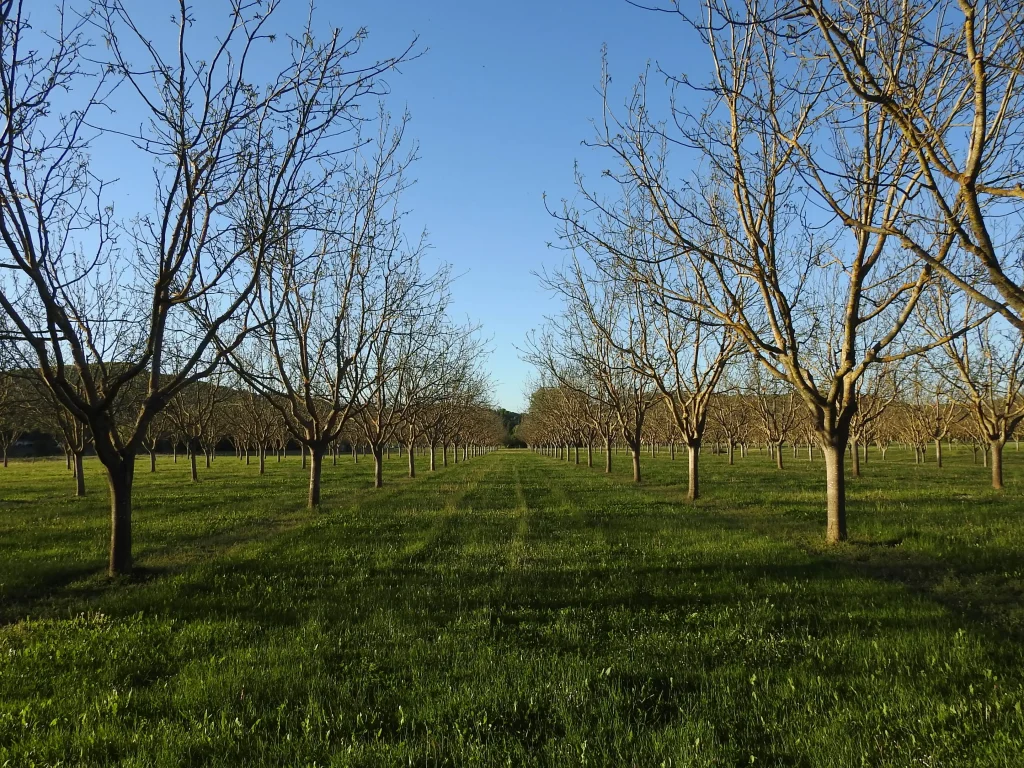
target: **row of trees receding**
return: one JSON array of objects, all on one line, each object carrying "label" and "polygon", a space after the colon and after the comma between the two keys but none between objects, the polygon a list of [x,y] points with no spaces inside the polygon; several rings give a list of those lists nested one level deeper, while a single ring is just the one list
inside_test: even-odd
[{"label": "row of trees receding", "polygon": [[[35,400],[77,466],[88,442],[106,471],[111,499],[110,574],[131,570],[132,491],[137,456],[170,436],[194,457],[211,451],[224,431],[214,426],[230,411],[234,436],[260,454],[285,440],[300,443],[310,465],[309,505],[320,503],[322,458],[341,442],[366,446],[376,460],[375,483],[381,485],[380,454],[398,440],[408,447],[490,439],[489,428],[477,428],[488,391],[476,329],[450,320],[448,268],[430,266],[425,239],[406,233],[401,198],[416,151],[406,137],[407,118],[394,120],[381,107],[389,76],[420,53],[415,40],[392,56],[375,58],[365,52],[366,31],[322,28],[309,12],[303,25],[272,0],[192,6],[179,0],[166,13],[139,15],[123,0],[88,0],[45,17],[33,2],[0,0],[0,343],[7,380],[22,379],[28,391],[7,400]],[[147,204],[123,217],[115,213],[114,171],[93,162],[100,151],[130,167],[152,168]]]},{"label": "row of trees receding", "polygon": [[[1012,403],[974,400],[970,387],[962,386],[951,393],[946,381],[928,371],[914,369],[898,388],[891,372],[880,380],[869,380],[871,390],[858,392],[858,409],[851,424],[847,455],[851,475],[858,477],[872,447],[883,462],[893,444],[913,451],[916,464],[933,461],[941,468],[946,445],[963,446],[972,451],[974,462],[990,468],[993,489],[1003,489],[1002,456],[1007,440],[1020,438],[1014,433],[1024,416],[1024,398]],[[638,439],[630,440],[622,433],[616,410],[588,399],[577,380],[565,384],[549,374],[546,381],[531,392],[529,408],[515,434],[531,448],[581,463],[580,453],[583,449],[588,467],[593,467],[595,450],[602,455],[606,474],[611,472],[614,452],[624,448],[632,459],[635,482],[640,482],[640,460],[645,451],[655,455],[665,449],[673,460],[684,446],[691,460],[690,479],[697,477],[698,456],[693,443],[678,429],[669,401],[655,392],[645,404],[643,425]],[[748,365],[729,368],[718,390],[710,396],[699,448],[725,456],[732,466],[737,452],[744,458],[751,447],[765,450],[780,470],[785,468],[788,448],[794,459],[818,460],[821,452],[815,428],[795,392],[757,374],[758,370]],[[696,499],[698,492],[691,483],[689,496]]]},{"label": "row of trees receding", "polygon": [[[828,541],[847,538],[844,454],[879,422],[869,390],[897,369],[929,355],[945,383],[934,408],[913,409],[915,383],[901,375],[891,395],[939,446],[956,412],[969,411],[998,468],[1001,448],[1021,418],[1020,363],[1024,305],[1019,253],[1024,177],[1018,162],[1024,136],[1024,37],[1024,7],[1008,0],[951,0],[923,3],[870,0],[853,4],[820,0],[704,0],[699,4],[672,2],[658,9],[681,17],[681,32],[697,35],[708,56],[711,75],[700,83],[659,67],[667,88],[664,111],[654,104],[658,81],[644,74],[619,109],[614,106],[607,71],[602,78],[603,110],[592,142],[608,167],[596,183],[577,172],[577,200],[552,210],[568,258],[565,267],[542,278],[564,301],[564,311],[528,341],[526,357],[539,367],[545,385],[580,400],[566,408],[582,411],[599,435],[610,423],[636,457],[652,408],[664,409],[677,439],[690,448],[690,497],[697,498],[699,451],[726,373],[740,356],[754,362],[759,391],[793,405],[792,419],[812,433],[825,458]],[[789,414],[760,414],[765,441],[779,443]]]}]

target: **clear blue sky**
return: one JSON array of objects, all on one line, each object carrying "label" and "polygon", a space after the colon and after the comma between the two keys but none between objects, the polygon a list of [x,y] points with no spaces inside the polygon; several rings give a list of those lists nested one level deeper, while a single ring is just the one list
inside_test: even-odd
[{"label": "clear blue sky", "polygon": [[544,209],[543,193],[554,203],[573,194],[573,162],[578,159],[586,166],[601,165],[601,157],[580,144],[594,135],[589,121],[600,114],[599,82],[602,45],[607,44],[613,83],[621,99],[650,60],[695,76],[704,74],[703,53],[680,20],[672,16],[640,10],[621,0],[529,0],[507,3],[460,0],[358,0],[322,5],[323,15],[335,24],[368,26],[372,49],[386,51],[417,33],[428,53],[392,79],[392,110],[407,104],[412,115],[411,132],[421,143],[421,158],[414,173],[419,182],[409,195],[413,221],[428,228],[436,257],[449,261],[462,276],[455,286],[456,312],[481,322],[494,347],[490,368],[498,384],[495,397],[499,405],[515,410],[524,408],[523,388],[530,369],[519,360],[514,346],[555,307],[531,273],[561,261],[561,253],[546,247],[554,237],[555,225]]},{"label": "clear blue sky", "polygon": [[[461,0],[321,0],[314,18],[325,30],[338,25],[350,34],[363,25],[370,32],[365,51],[371,57],[395,55],[417,34],[425,54],[388,78],[392,88],[387,107],[396,115],[408,108],[412,118],[407,135],[419,142],[421,158],[411,173],[418,182],[406,195],[411,237],[426,227],[432,247],[431,257],[451,264],[459,277],[454,287],[454,315],[481,323],[484,335],[492,339],[491,371],[496,382],[495,403],[515,411],[524,408],[524,386],[532,370],[519,360],[515,346],[556,307],[532,273],[559,264],[563,254],[546,246],[555,236],[555,223],[544,210],[544,192],[553,205],[574,194],[573,163],[578,160],[595,175],[609,161],[580,142],[594,137],[590,121],[600,115],[599,84],[602,46],[607,44],[614,89],[620,103],[649,62],[701,78],[707,70],[704,51],[676,16],[641,10],[622,0],[536,0],[502,3]],[[109,153],[100,141],[92,157],[102,178],[119,178],[116,196],[131,208],[133,199],[145,205],[151,197],[151,172],[123,156],[123,143]],[[152,40],[175,29],[169,22],[178,4],[172,0],[129,0],[126,4]],[[193,0],[192,9],[201,22],[193,34],[219,34],[228,9],[225,0]],[[298,32],[308,9],[307,0],[282,0],[274,30]],[[44,28],[54,5],[41,3],[31,11]],[[114,121],[134,119],[120,110]]]}]

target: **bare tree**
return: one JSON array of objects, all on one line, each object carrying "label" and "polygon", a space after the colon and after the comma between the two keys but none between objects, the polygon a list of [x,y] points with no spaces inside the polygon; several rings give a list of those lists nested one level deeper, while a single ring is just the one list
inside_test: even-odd
[{"label": "bare tree", "polygon": [[360,365],[365,384],[360,388],[354,418],[374,459],[374,488],[383,486],[383,454],[416,406],[416,399],[402,396],[414,388],[411,381],[432,383],[437,372],[421,377],[421,352],[438,330],[445,327],[445,316],[449,303],[450,271],[444,266],[435,271],[426,271],[422,259],[424,244],[403,250],[397,240],[392,254],[401,254],[402,269],[388,269],[384,275],[377,314],[380,321]]},{"label": "bare tree", "polygon": [[708,421],[726,446],[729,466],[736,462],[734,456],[735,447],[744,441],[746,433],[750,427],[750,411],[740,395],[724,392],[715,395],[709,402],[708,411]]},{"label": "bare tree", "polygon": [[[940,354],[934,357],[933,373],[944,381],[957,400],[968,407],[970,420],[974,422],[975,433],[983,437],[991,454],[991,474],[993,489],[1003,489],[1003,448],[1024,418],[1024,335],[1009,325],[1001,314],[994,315],[971,295],[952,294],[942,291],[923,314],[922,326],[931,334],[945,338],[950,328],[975,326],[969,334],[943,343]],[[975,318],[978,314],[988,318],[980,325],[976,325]]]},{"label": "bare tree", "polygon": [[[687,18],[715,60],[710,81],[699,87],[680,77],[670,78],[675,88],[704,96],[704,110],[690,111],[687,99],[674,99],[668,124],[657,121],[647,105],[645,78],[634,91],[624,119],[618,120],[607,102],[596,143],[617,158],[620,170],[609,172],[625,199],[646,196],[655,215],[649,224],[666,244],[657,260],[623,259],[623,267],[638,281],[661,291],[660,265],[669,260],[696,277],[698,291],[673,291],[670,298],[699,307],[735,332],[767,373],[790,384],[807,408],[825,457],[828,542],[847,538],[844,457],[857,404],[857,382],[870,366],[918,354],[902,333],[931,280],[934,267],[920,262],[892,232],[894,224],[914,228],[908,207],[924,183],[913,153],[902,141],[894,121],[825,76],[817,59],[792,57],[782,34],[788,22],[779,17],[765,19],[759,2],[704,1],[701,13]],[[927,223],[914,231],[936,260],[943,261],[953,247],[954,234]],[[671,174],[670,149],[697,152],[693,173],[676,177]],[[610,217],[616,210],[584,188],[588,204]],[[580,215],[571,225],[595,231],[590,219]]]},{"label": "bare tree", "polygon": [[918,452],[921,464],[925,462],[925,447],[929,441],[934,445],[936,464],[940,469],[943,465],[942,443],[956,423],[966,415],[961,408],[957,398],[952,395],[953,388],[922,358],[914,363],[903,386],[905,408],[904,417],[907,423],[907,429]]},{"label": "bare tree", "polygon": [[17,442],[29,428],[29,422],[26,416],[26,397],[24,379],[8,371],[0,371],[0,449],[3,455],[3,467],[7,468],[9,464],[8,453],[13,444]]},{"label": "bare tree", "polygon": [[289,214],[281,225],[288,233],[282,245],[260,263],[261,277],[253,310],[257,325],[247,342],[229,357],[236,373],[278,410],[290,434],[310,456],[308,506],[312,509],[320,504],[323,457],[355,413],[364,389],[372,384],[369,373],[378,342],[417,275],[423,248],[404,248],[398,199],[406,184],[404,173],[413,155],[403,153],[405,119],[394,129],[386,115],[379,115],[377,139],[367,149],[356,153],[322,192],[314,219],[294,228]]},{"label": "bare tree", "polygon": [[[210,445],[215,446],[221,435],[220,428],[220,414],[228,403],[229,391],[220,385],[219,380],[215,379],[197,382],[178,392],[168,405],[165,414],[168,424],[175,434],[177,439],[186,446],[190,463],[191,482],[198,482],[197,457],[200,452],[204,453],[206,468],[211,466]],[[155,432],[151,437],[155,439]]]},{"label": "bare tree", "polygon": [[430,450],[430,470],[435,471],[435,449],[446,418],[450,417],[452,409],[462,406],[462,401],[471,402],[481,400],[488,387],[480,365],[485,348],[477,335],[477,326],[458,326],[443,319],[431,337],[425,338],[406,362],[407,369],[401,379],[398,398],[406,403],[403,419],[395,433],[408,454],[409,477],[415,477],[415,450],[418,443],[425,439]]},{"label": "bare tree", "polygon": [[[628,348],[628,303],[617,285],[608,282],[580,280],[570,274],[544,278],[549,287],[563,298],[565,307],[561,315],[550,320],[541,335],[531,334],[527,339],[523,358],[555,379],[561,387],[575,388],[582,394],[598,401],[606,411],[614,416],[615,430],[620,434],[632,453],[634,482],[641,482],[641,456],[644,424],[648,412],[660,399],[650,378],[635,369],[632,353],[622,351]],[[610,470],[610,458],[606,458],[606,470]]]},{"label": "bare tree", "polygon": [[[0,143],[0,236],[4,245],[0,304],[22,344],[36,356],[43,380],[67,409],[88,426],[111,491],[110,574],[131,570],[131,509],[135,459],[150,422],[176,394],[213,371],[222,355],[239,344],[248,330],[245,312],[261,273],[257,266],[276,244],[283,210],[300,227],[306,200],[316,200],[333,163],[350,148],[343,134],[358,118],[358,103],[383,89],[381,77],[410,53],[356,67],[365,31],[346,37],[335,30],[322,39],[311,16],[304,31],[275,47],[272,26],[278,3],[225,3],[226,23],[220,35],[202,34],[213,46],[201,51],[194,18],[185,0],[173,4],[174,38],[143,26],[120,0],[97,0],[95,11],[79,19],[66,12],[50,33],[30,29],[22,0],[0,2],[0,80],[3,126]],[[126,232],[128,247],[119,250],[112,239],[113,216],[105,187],[90,170],[90,148],[113,85],[120,83],[127,99],[143,112],[138,131],[123,119],[102,129],[154,166],[154,209],[140,214]],[[126,388],[137,382],[143,394],[130,421],[117,425],[111,413]],[[107,59],[91,70],[90,31],[103,39]],[[171,342],[190,353],[169,370],[164,355]],[[254,68],[273,71],[275,60],[283,63],[265,86],[252,81]],[[259,201],[256,212],[243,202]]]},{"label": "bare tree", "polygon": [[951,261],[924,239],[910,219],[885,222],[879,229],[898,238],[902,245],[962,291],[1024,333],[1024,276],[1016,251],[1019,232],[1006,227],[1007,220],[1024,212],[1024,173],[1017,159],[1024,148],[1024,37],[1024,7],[1016,0],[938,0],[926,3],[877,0],[849,3],[826,0],[796,0],[788,9],[787,39],[806,45],[805,54],[830,62],[829,76],[839,78],[852,96],[879,114],[897,130],[908,156],[917,165],[923,193],[932,204],[921,212],[934,220],[934,226],[950,234],[968,259]]},{"label": "bare tree", "polygon": [[851,421],[850,434],[851,473],[853,477],[860,477],[860,459],[859,446],[864,445],[864,462],[867,462],[869,444],[878,441],[883,420],[888,410],[898,395],[896,377],[899,370],[898,366],[874,366],[858,382],[857,396],[858,408]]},{"label": "bare tree", "polygon": [[[626,193],[615,207],[605,204],[595,208],[591,217],[565,206],[556,216],[562,225],[561,237],[575,255],[570,267],[559,275],[562,287],[572,285],[573,301],[585,312],[594,304],[585,298],[605,281],[612,281],[623,298],[628,327],[624,330],[606,326],[600,317],[591,316],[591,324],[632,363],[637,372],[651,380],[664,399],[675,428],[689,452],[688,499],[699,498],[699,456],[708,417],[708,405],[726,369],[741,347],[740,335],[703,306],[726,304],[721,296],[704,295],[703,302],[681,302],[679,296],[705,294],[713,282],[699,278],[692,263],[685,264],[671,257],[671,247],[661,235],[649,196]],[[591,277],[580,263],[581,252],[596,267],[598,275]],[[629,265],[645,264],[652,270],[641,281]]]},{"label": "bare tree", "polygon": [[798,424],[799,405],[795,392],[779,379],[762,374],[761,367],[756,364],[751,367],[746,402],[751,412],[752,420],[758,425],[769,451],[774,458],[778,469],[784,469],[783,445],[787,438],[791,438],[794,431]]}]

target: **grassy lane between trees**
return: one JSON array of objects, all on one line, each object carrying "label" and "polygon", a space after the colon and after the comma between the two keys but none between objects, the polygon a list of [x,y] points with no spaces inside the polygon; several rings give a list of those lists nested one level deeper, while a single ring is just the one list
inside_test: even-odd
[{"label": "grassy lane between trees", "polygon": [[136,575],[112,582],[104,576],[108,527],[106,492],[98,465],[87,461],[90,496],[77,500],[62,462],[16,462],[0,475],[0,766],[349,765],[936,766],[1020,766],[1024,751],[1024,503],[1024,456],[1007,451],[1007,492],[989,491],[987,474],[964,450],[945,456],[946,467],[915,466],[894,448],[884,464],[873,454],[862,479],[850,482],[851,543],[825,548],[822,464],[789,457],[784,471],[756,452],[729,468],[721,457],[704,457],[703,500],[685,503],[685,458],[645,458],[643,487],[630,484],[628,456],[616,456],[614,477],[522,451],[504,451],[408,480],[397,455],[387,464],[384,490],[374,492],[370,462],[325,467],[323,513],[305,511],[305,479],[297,458],[269,464],[266,477],[224,455],[194,485],[187,482],[187,464],[161,460],[156,474],[137,474]]}]

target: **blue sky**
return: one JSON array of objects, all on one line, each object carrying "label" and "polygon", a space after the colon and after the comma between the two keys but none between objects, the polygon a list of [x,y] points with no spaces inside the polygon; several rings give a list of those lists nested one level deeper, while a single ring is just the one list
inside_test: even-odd
[{"label": "blue sky", "polygon": [[[395,55],[417,34],[425,54],[388,78],[392,88],[387,108],[397,115],[407,108],[412,118],[407,135],[420,143],[420,157],[411,174],[418,182],[406,195],[409,235],[414,239],[423,227],[429,232],[431,258],[451,264],[458,278],[454,286],[454,316],[480,323],[493,348],[490,360],[497,404],[517,411],[525,407],[524,386],[532,370],[519,360],[515,346],[556,307],[532,273],[561,263],[562,253],[546,246],[555,236],[555,223],[544,210],[544,193],[553,205],[574,194],[573,165],[577,160],[595,176],[608,160],[580,143],[594,135],[590,121],[600,115],[599,84],[602,46],[606,44],[614,86],[620,102],[648,63],[659,62],[671,71],[700,77],[707,69],[701,48],[676,16],[641,10],[622,0],[527,0],[510,4],[464,0],[322,0],[313,16],[326,35],[335,25],[352,34],[359,26],[368,28],[367,57]],[[97,142],[92,159],[101,176],[119,178],[116,197],[131,208],[135,201],[148,205],[152,187],[150,172],[122,155],[123,143]],[[126,4],[152,40],[174,31],[168,21],[178,5],[170,0],[131,0]],[[191,6],[202,22],[192,32],[199,36],[220,32],[228,4],[222,0],[203,0]],[[300,29],[309,5],[303,0],[284,0],[273,27],[289,32]],[[54,6],[33,6],[45,21]],[[133,120],[121,110],[112,120]]]},{"label": "blue sky", "polygon": [[407,104],[412,116],[411,133],[421,144],[421,157],[414,174],[418,182],[407,198],[413,211],[409,223],[428,227],[435,256],[452,264],[460,277],[455,286],[455,312],[481,322],[486,335],[493,337],[492,372],[498,383],[495,398],[499,405],[516,410],[524,407],[523,388],[531,370],[518,359],[515,347],[546,313],[557,309],[531,272],[560,263],[562,254],[546,246],[555,237],[554,223],[544,209],[543,193],[554,203],[573,194],[573,162],[579,159],[588,168],[602,159],[580,143],[594,134],[589,121],[600,114],[599,82],[602,45],[607,44],[613,83],[622,98],[649,61],[659,61],[672,70],[701,75],[700,51],[680,19],[635,8],[623,0],[558,0],[499,3],[459,0],[361,0],[320,6],[332,24],[368,26],[372,50],[393,50],[415,32],[429,52],[391,79],[393,111]]}]

